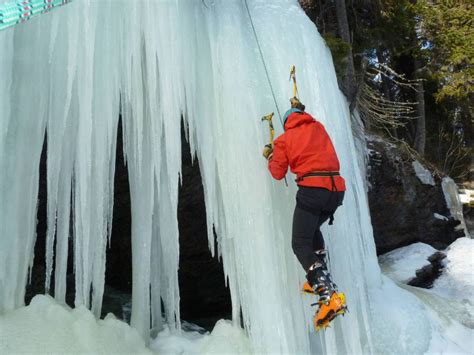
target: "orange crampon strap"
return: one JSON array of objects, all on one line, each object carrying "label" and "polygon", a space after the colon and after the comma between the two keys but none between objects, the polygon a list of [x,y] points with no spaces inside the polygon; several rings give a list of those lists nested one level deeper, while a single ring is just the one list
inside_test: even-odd
[{"label": "orange crampon strap", "polygon": [[315,315],[313,320],[315,329],[317,331],[329,327],[331,321],[339,315],[343,315],[347,312],[347,307],[345,301],[345,297],[344,293],[333,292],[329,301],[328,304],[322,303],[319,304],[319,308]]},{"label": "orange crampon strap", "polygon": [[314,291],[313,289],[308,282],[305,282],[302,287],[302,292],[314,295],[317,295]]},{"label": "orange crampon strap", "polygon": [[318,296],[318,292],[322,290],[322,288],[317,289],[316,291],[312,288],[308,282],[306,282],[302,287],[302,292],[305,293],[310,294],[316,296]]}]

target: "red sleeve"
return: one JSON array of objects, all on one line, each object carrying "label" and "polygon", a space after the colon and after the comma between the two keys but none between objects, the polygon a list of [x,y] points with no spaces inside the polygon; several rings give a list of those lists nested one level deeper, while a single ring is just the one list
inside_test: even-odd
[{"label": "red sleeve", "polygon": [[273,156],[270,160],[268,166],[271,174],[275,179],[280,180],[285,177],[288,169],[288,160],[286,152],[286,146],[284,136],[280,136],[277,140],[274,141],[274,145]]}]

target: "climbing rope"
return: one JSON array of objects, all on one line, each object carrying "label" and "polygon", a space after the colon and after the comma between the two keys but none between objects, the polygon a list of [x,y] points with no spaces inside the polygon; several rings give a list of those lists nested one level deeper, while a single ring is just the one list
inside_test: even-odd
[{"label": "climbing rope", "polygon": [[250,21],[251,25],[255,38],[259,51],[263,65],[265,70],[266,76],[272,95],[278,114],[280,121],[283,127],[283,122],[281,113],[278,106],[274,90],[271,81],[263,53],[258,37],[256,30],[250,10],[248,6],[247,0],[245,0],[245,5]]},{"label": "climbing rope", "polygon": [[0,4],[0,31],[20,23],[25,22],[36,16],[50,11],[54,8],[64,5],[72,1],[73,0],[18,0],[10,2],[4,4]]},{"label": "climbing rope", "polygon": [[[259,51],[263,65],[265,70],[266,76],[272,95],[279,118],[281,124],[284,129],[284,125],[281,113],[278,106],[275,94],[273,87],[266,64],[261,46],[259,41],[254,23],[248,5],[247,0],[245,0],[245,5],[250,21],[251,25],[255,38]],[[272,120],[274,114],[272,113],[261,118],[263,122],[265,120],[269,122],[270,134],[270,143],[273,147],[273,141],[275,132],[273,127]],[[284,179],[286,187],[288,187],[288,183],[285,175]]]}]

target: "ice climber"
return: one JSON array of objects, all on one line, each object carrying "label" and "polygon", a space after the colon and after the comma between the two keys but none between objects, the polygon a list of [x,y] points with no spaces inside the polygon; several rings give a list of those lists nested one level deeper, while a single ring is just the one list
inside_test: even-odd
[{"label": "ice climber", "polygon": [[304,291],[313,293],[319,296],[319,309],[315,316],[315,325],[317,329],[325,328],[337,314],[343,314],[345,309],[344,299],[338,300],[332,305],[334,296],[338,295],[335,284],[332,280],[327,268],[325,243],[319,227],[328,220],[331,226],[335,211],[342,204],[345,188],[345,181],[339,172],[340,166],[338,158],[330,138],[323,125],[305,111],[305,106],[295,97],[290,100],[291,109],[287,111],[284,117],[284,128],[285,132],[274,141],[274,145],[268,144],[263,151],[263,155],[268,161],[268,167],[273,177],[278,180],[284,178],[289,167],[296,176],[296,181],[299,188],[296,197],[296,205],[293,218],[292,239],[292,246],[294,253],[304,269],[308,283],[304,285]]}]

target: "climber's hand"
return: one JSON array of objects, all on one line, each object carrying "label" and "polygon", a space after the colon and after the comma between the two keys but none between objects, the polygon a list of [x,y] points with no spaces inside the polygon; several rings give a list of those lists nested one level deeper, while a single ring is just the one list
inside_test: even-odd
[{"label": "climber's hand", "polygon": [[272,144],[268,144],[264,146],[263,153],[262,153],[266,160],[271,160],[273,153],[273,146]]}]

